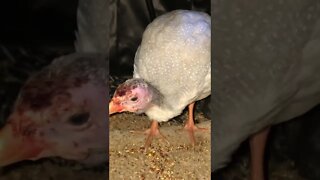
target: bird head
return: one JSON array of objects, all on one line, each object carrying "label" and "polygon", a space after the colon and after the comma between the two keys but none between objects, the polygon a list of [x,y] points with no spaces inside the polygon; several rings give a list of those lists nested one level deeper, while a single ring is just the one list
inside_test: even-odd
[{"label": "bird head", "polygon": [[[78,67],[80,71],[84,69],[79,67],[86,64],[91,59],[85,58],[75,58],[78,64],[72,65],[73,63],[61,65],[61,69],[52,70],[56,67],[47,68],[31,78],[22,88],[19,95],[12,112],[8,118],[6,125],[0,129],[0,166],[5,166],[23,160],[36,160],[41,158],[54,156],[90,164],[99,163],[106,160],[108,138],[107,127],[106,107],[107,103],[107,87],[94,78],[92,79],[84,71],[78,75],[76,72]],[[63,57],[63,60],[72,61],[73,56]]]},{"label": "bird head", "polygon": [[151,103],[153,96],[151,85],[146,82],[142,79],[134,78],[135,79],[130,79],[124,82],[123,84],[119,85],[115,92],[113,97],[109,104],[109,115],[120,112],[123,112],[128,111],[126,112],[143,113],[151,104]]}]

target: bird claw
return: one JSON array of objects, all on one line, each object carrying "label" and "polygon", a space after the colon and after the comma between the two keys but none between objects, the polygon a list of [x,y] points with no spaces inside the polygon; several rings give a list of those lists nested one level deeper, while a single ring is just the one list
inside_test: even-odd
[{"label": "bird claw", "polygon": [[194,125],[192,125],[186,124],[184,128],[185,130],[192,131],[205,131],[210,130],[208,128],[204,128],[198,127]]},{"label": "bird claw", "polygon": [[147,135],[146,141],[144,147],[146,152],[149,147],[150,147],[151,143],[154,138],[155,137],[159,137],[165,140],[166,142],[166,143],[170,144],[166,137],[157,129],[156,130],[148,129],[144,131],[130,131],[130,133],[134,133],[143,134]]},{"label": "bird claw", "polygon": [[184,130],[186,130],[187,131],[189,135],[189,139],[190,139],[192,145],[195,145],[196,141],[195,143],[195,137],[194,132],[197,131],[206,131],[210,130],[208,128],[204,128],[198,127],[194,125],[190,125],[186,124],[184,128]]}]

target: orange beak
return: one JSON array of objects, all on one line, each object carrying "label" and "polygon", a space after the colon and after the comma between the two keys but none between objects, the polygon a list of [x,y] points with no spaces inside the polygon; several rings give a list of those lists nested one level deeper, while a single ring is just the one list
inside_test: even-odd
[{"label": "orange beak", "polygon": [[116,103],[113,97],[109,104],[109,115],[119,112],[122,112],[123,108],[118,104],[120,103]]},{"label": "orange beak", "polygon": [[8,124],[0,130],[0,167],[4,166],[20,161],[24,160],[33,159],[39,154],[41,153],[43,149],[40,145],[35,143],[34,140],[29,137],[23,136],[19,134],[15,134],[13,131],[12,126],[11,124]]}]

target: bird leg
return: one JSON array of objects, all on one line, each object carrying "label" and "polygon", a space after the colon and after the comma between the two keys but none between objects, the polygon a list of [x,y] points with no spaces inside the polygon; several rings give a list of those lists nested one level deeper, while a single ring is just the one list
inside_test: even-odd
[{"label": "bird leg", "polygon": [[[151,127],[145,131],[142,132],[142,133],[147,135],[147,140],[146,138],[145,146],[144,146],[146,150],[147,150],[149,146],[150,146],[152,141],[154,137],[159,137],[159,136],[164,139],[165,139],[167,143],[169,143],[165,137],[166,136],[162,135],[159,129],[158,122],[154,120],[151,123]],[[136,133],[138,131],[131,131],[132,133]]]},{"label": "bird leg", "polygon": [[251,159],[250,176],[250,180],[264,180],[264,153],[267,139],[270,128],[269,126],[268,128],[264,129],[261,131],[255,134],[250,137],[250,153]]},{"label": "bird leg", "polygon": [[150,146],[152,141],[154,137],[159,136],[163,137],[164,139],[164,136],[160,133],[158,125],[158,122],[154,120],[151,122],[151,126],[150,129],[146,130],[145,133],[147,136],[147,138],[145,144],[145,149],[146,149]]},{"label": "bird leg", "polygon": [[195,140],[194,133],[196,130],[209,130],[206,128],[200,128],[195,126],[194,121],[194,117],[193,113],[194,109],[194,104],[195,104],[194,102],[188,105],[188,119],[184,128],[185,128],[185,131],[186,129],[189,135],[190,140],[193,145],[195,144]]}]

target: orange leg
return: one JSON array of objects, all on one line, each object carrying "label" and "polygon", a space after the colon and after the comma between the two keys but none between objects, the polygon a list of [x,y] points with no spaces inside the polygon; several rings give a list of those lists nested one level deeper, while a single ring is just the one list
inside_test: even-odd
[{"label": "orange leg", "polygon": [[250,175],[250,180],[264,180],[264,155],[267,138],[269,133],[270,127],[267,128],[255,134],[250,137],[250,147],[251,165],[250,170],[251,168]]},{"label": "orange leg", "polygon": [[161,135],[159,129],[158,122],[154,120],[153,120],[151,124],[151,125],[150,129],[146,130],[145,133],[146,134],[148,135],[145,143],[145,149],[146,149],[150,146],[152,141],[154,137]]},{"label": "orange leg", "polygon": [[188,105],[188,119],[184,128],[186,129],[189,135],[190,140],[193,145],[195,144],[195,140],[194,133],[196,130],[207,130],[207,128],[200,128],[195,126],[194,121],[194,115],[193,113],[194,109],[194,105],[195,103],[194,102]]},{"label": "orange leg", "polygon": [[147,150],[149,146],[150,146],[152,141],[154,137],[160,136],[162,138],[168,143],[170,142],[165,138],[166,137],[161,134],[159,129],[159,125],[158,121],[153,120],[151,123],[151,125],[150,129],[147,130],[143,133],[147,135],[147,139],[145,145],[144,143],[144,148]]},{"label": "orange leg", "polygon": [[130,131],[133,133],[142,133],[147,135],[147,138],[145,144],[145,149],[147,150],[148,148],[151,144],[154,137],[158,137],[159,136],[164,139],[168,142],[165,137],[165,136],[162,135],[159,130],[159,126],[157,121],[153,120],[151,123],[151,127],[145,131],[141,132],[142,131]]}]

